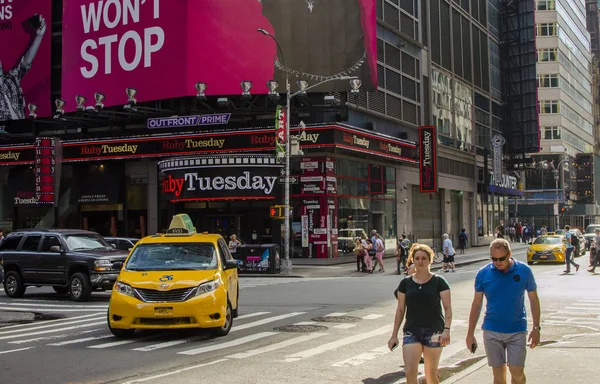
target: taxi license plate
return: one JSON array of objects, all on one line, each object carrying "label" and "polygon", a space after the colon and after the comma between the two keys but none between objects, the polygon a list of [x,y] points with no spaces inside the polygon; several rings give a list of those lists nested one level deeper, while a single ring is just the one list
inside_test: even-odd
[{"label": "taxi license plate", "polygon": [[542,255],[541,254],[540,259],[546,259],[549,257],[546,255]]},{"label": "taxi license plate", "polygon": [[171,307],[155,307],[154,310],[154,315],[157,317],[163,317],[172,316],[174,315],[173,308]]}]

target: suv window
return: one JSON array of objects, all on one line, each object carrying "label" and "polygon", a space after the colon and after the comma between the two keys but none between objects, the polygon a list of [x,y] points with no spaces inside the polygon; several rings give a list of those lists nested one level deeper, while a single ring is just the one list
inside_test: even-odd
[{"label": "suv window", "polygon": [[55,236],[46,236],[43,241],[42,248],[41,252],[50,252],[50,248],[53,246],[61,246],[61,243],[59,239]]},{"label": "suv window", "polygon": [[37,251],[41,238],[41,236],[37,235],[30,235],[26,237],[21,249],[23,251]]},{"label": "suv window", "polygon": [[16,250],[23,237],[24,236],[20,235],[18,236],[10,236],[4,239],[1,244],[0,249],[1,250]]}]

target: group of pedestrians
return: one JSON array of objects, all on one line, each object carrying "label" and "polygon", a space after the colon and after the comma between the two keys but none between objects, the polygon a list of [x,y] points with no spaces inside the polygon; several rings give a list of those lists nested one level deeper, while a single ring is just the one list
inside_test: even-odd
[{"label": "group of pedestrians", "polygon": [[379,263],[379,272],[381,273],[385,272],[383,258],[385,251],[385,245],[383,237],[375,230],[372,230],[372,238],[368,238],[364,232],[361,237],[355,239],[355,245],[354,249],[357,265],[357,271],[360,271],[372,274]]},{"label": "group of pedestrians", "polygon": [[[531,267],[512,258],[510,243],[504,239],[495,239],[490,246],[490,263],[479,270],[476,276],[474,286],[475,292],[469,316],[469,324],[465,342],[468,349],[474,354],[478,346],[475,331],[483,305],[483,298],[486,297],[486,309],[483,324],[483,341],[489,365],[493,368],[494,384],[507,383],[507,366],[513,384],[522,384],[526,382],[524,371],[527,343],[533,348],[540,343],[540,318],[541,312],[535,279]],[[422,355],[424,363],[425,376],[428,384],[439,383],[438,367],[443,347],[449,345],[451,340],[452,310],[450,285],[444,277],[430,272],[435,253],[428,245],[414,244],[409,250],[408,263],[414,265],[414,270],[402,280],[394,293],[397,299],[397,307],[391,336],[387,345],[392,351],[400,345],[399,335],[400,327],[404,321],[402,341],[402,348],[407,384],[418,384],[418,366]],[[533,323],[532,331],[527,336],[527,321],[525,303],[525,292],[529,299]]]}]

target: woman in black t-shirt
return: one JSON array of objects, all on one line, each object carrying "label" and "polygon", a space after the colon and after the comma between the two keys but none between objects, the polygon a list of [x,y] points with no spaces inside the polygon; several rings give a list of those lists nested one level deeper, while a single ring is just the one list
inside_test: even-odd
[{"label": "woman in black t-shirt", "polygon": [[[406,312],[406,321],[403,328],[403,358],[405,366],[405,375],[407,379],[407,384],[417,384],[418,366],[421,354],[424,358],[424,364],[427,383],[434,384],[439,382],[437,373],[442,347],[449,345],[450,341],[450,327],[452,319],[451,298],[450,290],[447,280],[441,276],[431,273],[430,268],[434,258],[434,253],[428,245],[416,244],[410,249],[409,262],[413,262],[417,271],[403,279],[395,293],[398,303],[392,335],[388,343],[389,349],[394,350],[399,344],[398,333]],[[442,304],[444,312],[442,315]]]}]

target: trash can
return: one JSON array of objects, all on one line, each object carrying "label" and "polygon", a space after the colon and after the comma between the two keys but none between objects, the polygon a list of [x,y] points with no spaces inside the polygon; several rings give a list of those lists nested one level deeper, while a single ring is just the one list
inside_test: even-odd
[{"label": "trash can", "polygon": [[236,254],[234,257],[239,260],[240,267],[239,268],[240,272],[277,274],[280,270],[279,244],[243,244],[238,246]]}]

